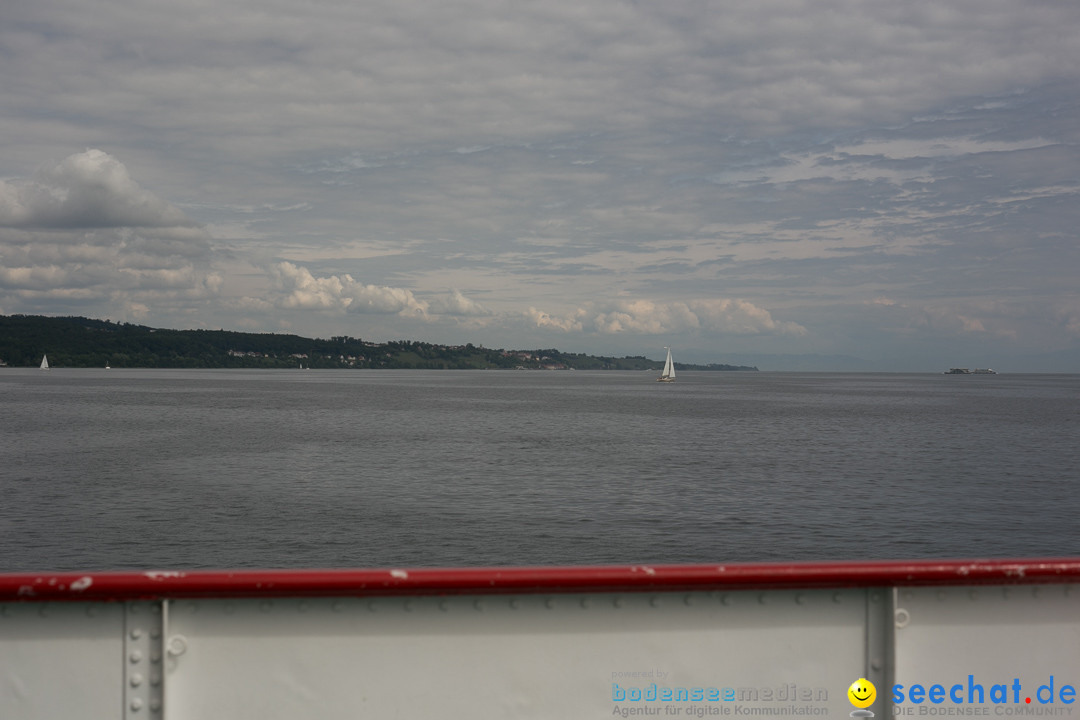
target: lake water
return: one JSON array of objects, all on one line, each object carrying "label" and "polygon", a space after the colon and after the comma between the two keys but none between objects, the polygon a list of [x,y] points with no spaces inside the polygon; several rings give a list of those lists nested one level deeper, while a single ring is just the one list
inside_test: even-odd
[{"label": "lake water", "polygon": [[2,369],[0,381],[0,571],[166,568],[253,568],[666,563],[960,557],[1080,556],[1080,375],[932,375],[685,372],[675,384],[655,383],[652,373],[477,371],[242,371]]}]

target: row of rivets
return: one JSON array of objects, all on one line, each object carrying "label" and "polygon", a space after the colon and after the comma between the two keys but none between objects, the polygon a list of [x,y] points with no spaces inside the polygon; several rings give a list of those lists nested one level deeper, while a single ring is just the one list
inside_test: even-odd
[{"label": "row of rivets", "polygon": [[[953,598],[966,598],[971,601],[977,601],[998,596],[1005,599],[1019,598],[1025,595],[1036,599],[1045,598],[1048,592],[1052,592],[1051,588],[1040,586],[1024,587],[1020,586],[995,588],[991,586],[981,588],[955,589],[938,589],[934,596],[940,603]],[[901,592],[901,597],[905,600],[912,600],[916,595],[916,591],[906,589]],[[1064,585],[1061,590],[1063,597],[1070,597],[1072,593],[1072,586]]]},{"label": "row of rivets", "polygon": [[[801,606],[809,605],[817,594],[799,592],[792,594],[768,592],[750,592],[722,593],[701,593],[648,595],[645,604],[652,608],[660,608],[673,599],[688,607],[706,607],[718,604],[729,607],[742,597],[753,596],[758,604],[765,605],[777,602],[792,602]],[[607,606],[619,609],[635,607],[638,593],[627,595],[549,596],[542,599],[542,606],[550,610],[560,606],[565,607],[568,600],[582,609],[589,609]],[[359,608],[375,613],[397,607],[406,612],[414,612],[430,606],[427,598],[402,598],[397,600],[387,599],[374,599],[356,603],[338,599],[331,602],[329,608],[336,613]],[[468,601],[473,611],[482,612],[499,607],[519,610],[527,606],[528,599],[520,597],[501,598],[495,596],[474,598]],[[304,614],[313,608],[312,602],[307,600],[267,600],[258,601],[257,608],[260,613],[270,613],[277,609],[291,609]],[[239,602],[230,600],[220,604],[220,611],[226,615],[233,615],[245,606]],[[447,598],[440,598],[433,604],[442,612],[450,612],[458,604]],[[181,608],[190,615],[201,611],[197,602],[188,602]],[[844,603],[846,593],[834,592],[827,597],[835,604]],[[880,602],[880,595],[876,593],[870,597],[873,602]]]},{"label": "row of rivets", "polygon": [[128,611],[125,620],[125,647],[128,665],[125,669],[125,694],[126,702],[125,717],[130,720],[148,716],[143,711],[148,710],[151,717],[159,717],[162,710],[163,696],[162,629],[161,607],[159,603],[148,603],[131,602],[126,604]]},{"label": "row of rivets", "polygon": [[[1028,590],[1027,594],[1034,599],[1044,598],[1046,588],[1036,586],[1028,589],[1006,587],[1000,588],[1000,597],[1005,600],[1014,599],[1020,597],[1019,593]],[[961,597],[965,595],[969,601],[976,602],[982,599],[991,598],[998,594],[991,588],[982,588],[982,592],[975,588],[969,588]],[[904,628],[910,623],[911,617],[910,612],[904,608],[896,608],[894,615],[895,624],[897,628]],[[906,589],[899,594],[904,601],[911,601],[917,596],[914,590]],[[946,590],[938,590],[935,594],[937,602],[945,602],[950,596]],[[1067,598],[1071,595],[1072,587],[1067,585],[1062,588],[1062,595]]]},{"label": "row of rivets", "polygon": [[[1045,598],[1049,588],[1016,586],[996,588],[967,589],[959,596],[956,590],[937,589],[936,596],[937,601],[944,601],[956,597],[965,597],[973,602],[996,595],[1008,599],[1026,594],[1034,598]],[[733,604],[733,593],[709,593],[700,595],[688,594],[682,597],[685,605],[692,606],[700,599],[717,597],[721,605],[729,606]],[[96,617],[102,612],[101,603],[89,603],[84,611],[88,617]],[[782,596],[772,593],[758,593],[757,598],[758,603],[764,605]],[[16,613],[15,606],[0,603],[0,617],[11,617]],[[49,603],[42,603],[35,608],[40,617],[49,617],[53,610]],[[275,601],[264,600],[259,603],[260,612],[270,612],[275,608]],[[372,600],[365,605],[370,612],[377,612],[387,602]],[[649,596],[648,605],[659,608],[668,594],[661,596]],[[333,612],[340,612],[349,607],[345,601],[336,600],[330,605]],[[796,604],[803,605],[809,601],[806,593],[798,592],[792,598]],[[591,608],[596,601],[591,597],[582,597],[578,602],[582,608]],[[476,610],[483,610],[488,602],[497,601],[477,598],[473,603]],[[416,609],[419,600],[408,599],[403,601],[405,609],[409,611]],[[522,608],[522,601],[518,598],[510,598],[507,602],[511,609]],[[199,603],[189,601],[184,608],[191,614],[198,612]],[[622,597],[615,597],[610,602],[616,607],[627,607],[627,601]],[[299,612],[307,612],[311,606],[306,599],[295,606]],[[555,598],[547,597],[542,604],[552,610],[558,603]],[[236,605],[230,602],[222,607],[226,614],[236,613]],[[834,592],[831,597],[833,603],[843,603],[844,595],[840,592]],[[915,597],[914,590],[903,590],[900,595],[905,601]],[[444,599],[438,603],[439,610],[448,611],[453,607]],[[1064,585],[1060,590],[1065,597],[1072,597],[1072,586]],[[160,605],[153,602],[149,611],[152,615],[160,612]],[[147,612],[139,609],[133,604],[129,611],[133,615]],[[871,594],[871,602],[880,602],[879,594]]]}]

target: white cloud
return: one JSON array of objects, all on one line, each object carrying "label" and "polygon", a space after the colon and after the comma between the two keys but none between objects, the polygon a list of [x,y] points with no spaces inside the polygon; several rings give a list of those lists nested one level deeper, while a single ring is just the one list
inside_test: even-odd
[{"label": "white cloud", "polygon": [[1080,339],[1080,311],[1075,311],[1066,317],[1064,322],[1066,334],[1074,338]]},{"label": "white cloud", "polygon": [[585,331],[605,335],[625,333],[654,335],[678,333],[731,334],[745,335],[771,334],[801,337],[807,334],[807,329],[797,323],[775,320],[769,311],[744,299],[694,299],[687,302],[659,302],[647,300],[618,301],[601,308],[579,308],[559,317],[530,307],[525,317],[537,327],[573,332]]},{"label": "white cloud", "polygon": [[25,310],[36,311],[81,309],[71,303],[99,302],[102,314],[136,313],[152,304],[159,307],[183,305],[217,296],[224,278],[212,270],[210,237],[179,209],[139,186],[116,158],[94,149],[70,156],[54,166],[44,168],[27,181],[0,182],[0,296],[17,300]]},{"label": "white cloud", "polygon": [[429,307],[430,312],[437,314],[460,316],[481,317],[491,315],[491,312],[479,303],[468,298],[458,290],[454,290],[446,295],[433,298],[430,302]]},{"label": "white cloud", "polygon": [[458,290],[426,300],[418,298],[411,290],[397,287],[379,286],[358,282],[349,274],[316,277],[308,269],[289,262],[280,262],[269,268],[276,294],[275,305],[285,308],[327,311],[335,313],[357,313],[392,314],[423,319],[439,315],[481,317],[492,314],[480,304],[468,298]]},{"label": "white cloud", "polygon": [[530,306],[523,315],[528,322],[537,328],[561,330],[567,332],[580,332],[584,328],[581,318],[586,312],[580,309],[569,315],[555,316]]},{"label": "white cloud", "polygon": [[289,262],[279,262],[269,270],[278,294],[277,304],[282,307],[336,312],[379,313],[426,316],[428,304],[417,299],[411,291],[405,289],[362,284],[354,280],[349,274],[328,276],[316,278],[309,270]]},{"label": "white cloud", "polygon": [[701,326],[700,319],[685,303],[658,303],[646,300],[616,302],[613,309],[598,313],[592,317],[592,324],[596,332],[603,334],[623,333],[660,334],[666,332],[676,332],[695,329]]},{"label": "white cloud", "polygon": [[799,337],[809,334],[806,328],[794,322],[774,320],[769,311],[748,301],[736,299],[704,299],[691,301],[689,307],[703,327],[709,331],[739,334],[775,334]]}]

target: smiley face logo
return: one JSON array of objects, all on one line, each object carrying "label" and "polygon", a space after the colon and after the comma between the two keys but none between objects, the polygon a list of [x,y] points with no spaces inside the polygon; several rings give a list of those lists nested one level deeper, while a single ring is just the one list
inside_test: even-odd
[{"label": "smiley face logo", "polygon": [[874,703],[876,696],[876,688],[871,682],[864,678],[859,678],[848,688],[848,697],[853,706],[860,708],[867,708]]}]

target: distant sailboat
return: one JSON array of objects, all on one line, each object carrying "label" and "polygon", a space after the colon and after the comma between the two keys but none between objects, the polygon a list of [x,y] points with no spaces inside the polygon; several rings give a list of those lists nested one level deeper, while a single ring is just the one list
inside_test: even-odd
[{"label": "distant sailboat", "polygon": [[675,371],[672,359],[670,348],[665,348],[668,350],[664,368],[661,376],[657,378],[658,382],[675,382]]},{"label": "distant sailboat", "polygon": [[40,369],[43,370],[48,370],[49,366],[46,355],[43,355],[43,358],[40,365]]}]

